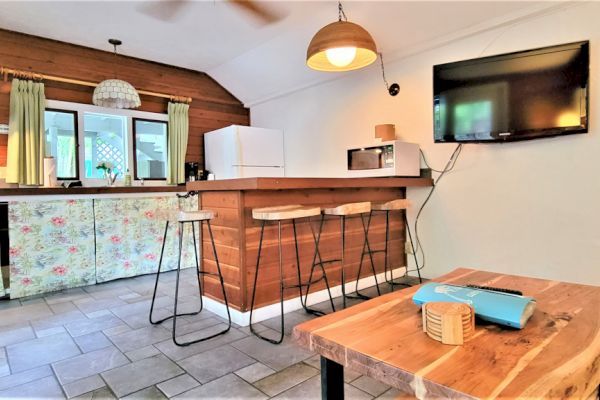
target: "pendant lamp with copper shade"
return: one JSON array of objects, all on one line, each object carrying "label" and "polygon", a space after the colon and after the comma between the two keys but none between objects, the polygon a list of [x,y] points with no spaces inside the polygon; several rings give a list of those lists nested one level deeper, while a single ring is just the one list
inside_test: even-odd
[{"label": "pendant lamp with copper shade", "polygon": [[367,66],[373,63],[377,58],[377,47],[371,35],[363,28],[359,25],[348,21],[340,1],[338,3],[338,9],[339,17],[337,21],[325,26],[317,32],[310,42],[307,52],[307,66],[315,70],[321,71],[338,72],[356,70]]}]

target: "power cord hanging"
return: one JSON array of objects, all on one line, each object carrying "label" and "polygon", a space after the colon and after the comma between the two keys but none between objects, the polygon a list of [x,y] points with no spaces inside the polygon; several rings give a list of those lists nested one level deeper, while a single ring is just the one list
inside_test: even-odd
[{"label": "power cord hanging", "polygon": [[345,22],[347,22],[347,18],[342,6],[341,1],[338,1],[338,5],[339,21],[341,22],[343,17]]},{"label": "power cord hanging", "polygon": [[[418,211],[415,219],[414,228],[416,243],[416,252],[421,254],[421,264],[415,266],[416,269],[421,270],[425,267],[425,253],[418,232],[418,224],[422,211],[429,201],[442,178],[449,172],[453,170],[462,151],[463,144],[458,144],[446,164],[443,170],[441,170],[440,175],[435,179],[434,184]],[[407,270],[407,272],[412,272],[417,270]],[[422,153],[423,158],[425,158],[424,154]]]},{"label": "power cord hanging", "polygon": [[400,89],[400,88],[399,84],[395,83],[391,85],[389,85],[385,74],[385,71],[383,59],[383,55],[380,51],[378,54],[379,56],[382,75],[383,80],[385,85],[388,92],[391,96],[395,96],[399,93]]}]

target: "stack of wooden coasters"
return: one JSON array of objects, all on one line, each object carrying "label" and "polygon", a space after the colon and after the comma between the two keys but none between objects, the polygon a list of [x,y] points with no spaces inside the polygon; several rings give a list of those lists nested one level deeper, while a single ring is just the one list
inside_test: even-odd
[{"label": "stack of wooden coasters", "polygon": [[433,339],[449,345],[461,345],[472,337],[475,331],[475,315],[472,307],[464,303],[442,302],[429,302],[422,305],[423,330]]}]

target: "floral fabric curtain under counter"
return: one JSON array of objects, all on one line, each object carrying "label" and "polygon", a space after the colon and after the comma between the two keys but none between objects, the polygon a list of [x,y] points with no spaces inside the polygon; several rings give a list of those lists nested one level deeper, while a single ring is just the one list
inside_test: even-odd
[{"label": "floral fabric curtain under counter", "polygon": [[[179,199],[172,197],[106,199],[96,199],[94,205],[94,211],[96,223],[96,274],[98,282],[157,272],[166,219],[164,217],[164,211],[179,209]],[[177,268],[178,245],[177,234],[178,227],[176,221],[170,224],[163,259],[163,271]],[[182,255],[182,268],[195,267],[191,227],[186,223]],[[182,200],[182,209],[197,209],[197,198]],[[196,232],[198,241],[198,230],[196,224]]]},{"label": "floral fabric curtain under counter", "polygon": [[10,289],[11,299],[68,288],[92,284],[96,283],[94,255],[94,228],[92,200],[34,201],[9,202],[10,272]]}]

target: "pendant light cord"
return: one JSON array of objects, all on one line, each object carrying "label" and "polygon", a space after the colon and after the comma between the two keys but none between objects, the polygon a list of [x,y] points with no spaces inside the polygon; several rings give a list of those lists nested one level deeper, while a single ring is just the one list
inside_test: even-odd
[{"label": "pendant light cord", "polygon": [[338,5],[339,21],[340,23],[342,20],[342,19],[347,22],[347,18],[342,6],[341,1],[338,1]]},{"label": "pendant light cord", "polygon": [[388,82],[386,78],[383,59],[383,55],[380,51],[378,54],[380,59],[380,63],[383,80],[387,89],[389,90],[389,86]]}]

